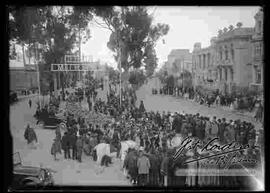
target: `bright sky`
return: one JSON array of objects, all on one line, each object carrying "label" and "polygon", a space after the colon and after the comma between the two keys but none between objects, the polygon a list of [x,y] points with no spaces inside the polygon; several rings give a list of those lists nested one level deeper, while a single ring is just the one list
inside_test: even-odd
[{"label": "bright sky", "polygon": [[[153,7],[149,7],[149,11],[151,14],[154,10],[154,23],[164,23],[169,25],[170,29],[167,35],[163,37],[165,44],[163,44],[161,39],[157,44],[156,49],[158,59],[158,67],[160,68],[167,59],[168,55],[172,49],[189,49],[191,53],[195,42],[201,42],[203,47],[207,47],[210,43],[210,39],[218,34],[218,30],[231,25],[236,26],[236,22],[242,22],[244,27],[254,27],[255,23],[254,17],[260,7],[241,6],[243,7],[230,6],[216,7],[214,6],[210,7],[202,6],[204,7],[194,6],[190,7],[184,6],[157,6]],[[111,32],[107,29],[101,28],[91,24],[90,27],[92,36],[86,44],[82,45],[82,52],[86,55],[92,55],[94,60],[99,60],[115,67],[116,67],[116,62],[114,61],[113,54],[107,47],[107,43]]]}]

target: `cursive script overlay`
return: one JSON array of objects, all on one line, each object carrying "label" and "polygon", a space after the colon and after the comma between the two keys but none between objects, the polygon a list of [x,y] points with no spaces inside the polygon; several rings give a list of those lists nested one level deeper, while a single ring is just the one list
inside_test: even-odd
[{"label": "cursive script overlay", "polygon": [[[244,162],[256,162],[256,160],[249,159],[248,157],[243,158],[244,156],[240,154],[240,152],[250,148],[250,145],[248,144],[243,145],[235,141],[226,144],[222,144],[222,145],[216,142],[220,141],[218,137],[211,139],[207,142],[205,142],[197,138],[186,137],[182,142],[181,141],[180,147],[176,148],[176,151],[173,157],[173,160],[176,161],[182,155],[188,151],[196,152],[200,147],[200,152],[196,153],[203,154],[211,153],[210,155],[204,156],[198,156],[198,158],[184,162],[184,164],[186,164],[202,160],[207,160],[205,163],[211,164],[222,165],[226,168],[230,166],[228,165]],[[259,146],[255,146],[256,149]],[[215,152],[214,154],[212,153]]]}]

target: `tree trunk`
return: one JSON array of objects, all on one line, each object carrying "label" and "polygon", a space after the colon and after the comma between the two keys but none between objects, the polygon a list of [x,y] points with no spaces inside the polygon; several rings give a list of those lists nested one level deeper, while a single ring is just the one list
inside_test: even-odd
[{"label": "tree trunk", "polygon": [[23,59],[23,63],[25,67],[25,56],[24,43],[22,43],[22,47]]},{"label": "tree trunk", "polygon": [[61,80],[62,94],[62,99],[64,100],[65,99],[64,86],[64,76],[63,72],[59,72],[61,73],[60,77],[61,79],[59,80]]},{"label": "tree trunk", "polygon": [[30,64],[31,53],[30,48],[30,39],[29,41],[28,47],[29,59],[29,66]]}]

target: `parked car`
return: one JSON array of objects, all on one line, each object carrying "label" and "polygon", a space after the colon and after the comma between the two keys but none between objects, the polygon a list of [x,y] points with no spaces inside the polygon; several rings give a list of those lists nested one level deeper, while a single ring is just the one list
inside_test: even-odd
[{"label": "parked car", "polygon": [[17,93],[14,91],[10,91],[10,96],[9,94],[10,102],[11,103],[13,103],[18,101]]},{"label": "parked car", "polygon": [[47,186],[51,186],[54,184],[51,170],[46,168],[37,167],[29,166],[23,166],[21,160],[19,152],[16,152],[13,156],[13,166],[14,164],[13,171],[12,189],[17,189],[29,187],[41,188]]}]

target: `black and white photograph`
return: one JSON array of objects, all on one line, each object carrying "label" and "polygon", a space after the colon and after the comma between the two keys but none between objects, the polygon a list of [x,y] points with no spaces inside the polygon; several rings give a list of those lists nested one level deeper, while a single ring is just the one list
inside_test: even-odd
[{"label": "black and white photograph", "polygon": [[109,190],[113,187],[135,189],[166,189],[173,188],[181,191],[190,190],[265,191],[264,89],[264,7],[260,6],[140,6],[34,5],[7,5],[9,92],[9,130],[12,140],[12,179],[8,189],[12,191],[20,191],[28,189],[43,191],[71,187],[75,189],[97,187]]}]

